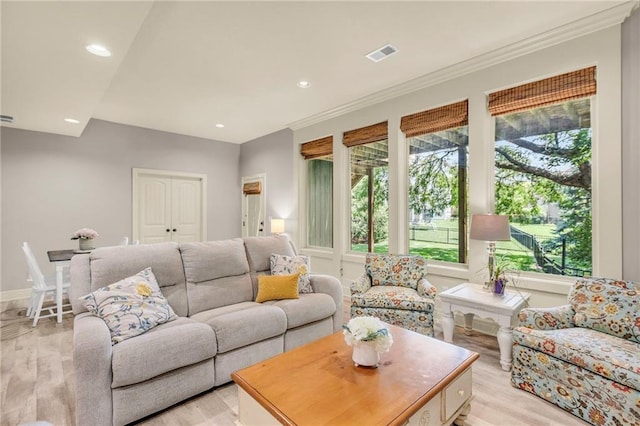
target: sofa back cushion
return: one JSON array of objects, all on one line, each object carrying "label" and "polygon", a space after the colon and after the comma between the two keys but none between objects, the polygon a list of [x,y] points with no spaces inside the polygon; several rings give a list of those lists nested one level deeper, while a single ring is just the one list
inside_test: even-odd
[{"label": "sofa back cushion", "polygon": [[287,235],[282,234],[273,236],[259,237],[244,237],[243,239],[250,270],[251,279],[253,288],[253,297],[256,297],[258,290],[258,276],[271,273],[271,267],[270,262],[272,253],[287,256],[295,256],[297,253],[293,244]]},{"label": "sofa back cushion", "polygon": [[288,236],[282,234],[273,236],[261,237],[247,237],[243,238],[250,269],[253,272],[259,272],[270,271],[270,262],[271,254],[278,254],[288,256],[294,256],[297,254]]},{"label": "sofa back cushion", "polygon": [[241,302],[251,301],[253,297],[252,287],[248,264],[242,239],[232,239],[219,241],[184,243],[180,245],[187,284],[187,290],[190,316],[202,311]]},{"label": "sofa back cushion", "polygon": [[591,278],[589,279],[579,279],[569,292],[569,302],[575,311],[574,320],[576,326],[588,328],[640,343],[640,317],[638,313],[640,304],[640,288],[637,283],[630,281],[625,281],[602,278]]},{"label": "sofa back cushion", "polygon": [[405,287],[409,288],[416,289],[419,280],[426,277],[427,273],[427,262],[423,257],[415,255],[390,255],[372,254],[370,253],[366,255],[365,264],[365,273],[371,277],[371,282],[372,286],[385,285]]},{"label": "sofa back cushion", "polygon": [[176,243],[167,242],[165,243],[104,247],[96,249],[90,254],[90,266],[91,292],[136,274],[142,270],[150,267],[164,296],[176,314],[180,316],[186,316],[188,311],[185,277],[180,252]]}]

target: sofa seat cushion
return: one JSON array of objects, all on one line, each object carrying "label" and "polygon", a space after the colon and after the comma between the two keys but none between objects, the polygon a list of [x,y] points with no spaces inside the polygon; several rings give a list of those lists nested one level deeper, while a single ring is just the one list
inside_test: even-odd
[{"label": "sofa seat cushion", "polygon": [[217,341],[218,353],[223,353],[274,337],[285,333],[287,321],[284,311],[277,307],[266,304],[261,304],[253,302],[242,302],[236,304],[204,311],[190,317],[195,320],[209,325],[215,333]]},{"label": "sofa seat cushion", "polygon": [[372,287],[364,293],[360,293],[352,294],[352,305],[361,307],[376,308],[381,308],[429,312],[433,312],[433,300],[419,295],[417,291],[411,288],[386,285],[384,286],[376,286]]},{"label": "sofa seat cushion", "polygon": [[305,294],[300,294],[298,299],[293,299],[265,302],[265,304],[270,304],[283,310],[287,319],[287,329],[291,329],[308,324],[330,317],[336,313],[336,306],[335,302],[331,296],[321,293],[309,293]]},{"label": "sofa seat cushion", "polygon": [[539,351],[538,361],[544,363],[546,358],[545,354],[581,367],[624,386],[640,391],[640,359],[638,355],[640,351],[640,344],[591,329],[576,327],[557,330],[535,330],[522,327],[518,327],[513,330],[513,338],[515,343]]},{"label": "sofa seat cushion", "polygon": [[217,349],[215,335],[209,326],[185,317],[180,317],[175,320],[158,326],[146,333],[124,341],[113,346],[112,369],[113,374],[112,383],[113,388],[139,383],[153,378],[167,372],[212,358],[216,355]]}]

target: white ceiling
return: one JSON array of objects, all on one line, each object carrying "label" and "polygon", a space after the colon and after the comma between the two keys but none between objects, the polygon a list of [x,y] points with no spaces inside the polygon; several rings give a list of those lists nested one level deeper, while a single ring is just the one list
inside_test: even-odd
[{"label": "white ceiling", "polygon": [[[179,2],[172,1],[138,2],[113,1],[109,2],[23,2],[1,1],[1,113],[15,116],[14,124],[1,123],[8,127],[79,136],[92,118],[235,143],[243,143],[403,83],[590,16],[629,2],[615,1],[536,1],[286,2]],[[365,54],[390,42],[399,52],[377,64],[365,59]],[[85,44],[102,43],[114,53],[107,59],[86,53]],[[301,79],[309,80],[313,87],[302,90],[295,85]],[[80,124],[65,123],[67,117],[80,120]],[[223,129],[214,126],[223,122]]]}]

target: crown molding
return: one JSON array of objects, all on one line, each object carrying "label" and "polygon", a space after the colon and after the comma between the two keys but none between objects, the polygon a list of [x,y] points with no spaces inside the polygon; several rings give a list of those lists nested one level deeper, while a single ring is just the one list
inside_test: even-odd
[{"label": "crown molding", "polygon": [[286,126],[293,130],[297,130],[404,95],[501,63],[561,43],[622,23],[640,3],[636,0],[623,3],[603,11],[540,34],[455,64],[400,84],[306,118],[291,123]]}]

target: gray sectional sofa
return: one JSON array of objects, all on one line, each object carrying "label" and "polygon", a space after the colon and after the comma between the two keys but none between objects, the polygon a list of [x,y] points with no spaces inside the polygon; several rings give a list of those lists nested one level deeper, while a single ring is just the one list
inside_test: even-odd
[{"label": "gray sectional sofa", "polygon": [[[341,283],[335,277],[311,274],[312,293],[300,294],[300,298],[256,303],[258,274],[269,274],[271,253],[291,256],[297,254],[288,237],[282,235],[197,243],[166,243],[98,248],[90,254],[74,256],[71,262],[71,280],[70,297],[75,315],[73,349],[76,390],[76,419],[78,425],[123,425],[142,418],[216,386],[229,382],[232,372],[337,331],[342,327],[343,299]],[[179,318],[160,325],[140,335],[112,345],[109,330],[104,321],[86,310],[79,297],[151,267],[162,292]]]}]

